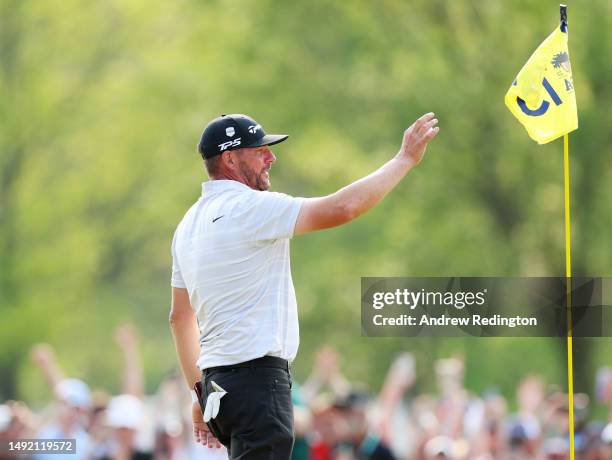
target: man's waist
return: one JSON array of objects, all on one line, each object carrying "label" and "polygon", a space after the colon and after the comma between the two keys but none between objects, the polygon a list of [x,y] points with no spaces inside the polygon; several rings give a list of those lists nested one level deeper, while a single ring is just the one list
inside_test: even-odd
[{"label": "man's waist", "polygon": [[290,366],[289,361],[279,357],[271,356],[265,356],[247,361],[228,365],[214,366],[202,370],[203,373],[210,373],[214,371],[225,371],[239,368],[260,367],[278,368],[280,369],[289,370]]}]

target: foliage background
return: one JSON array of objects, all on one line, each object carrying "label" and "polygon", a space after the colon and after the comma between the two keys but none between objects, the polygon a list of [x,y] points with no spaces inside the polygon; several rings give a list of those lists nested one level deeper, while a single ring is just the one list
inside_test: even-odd
[{"label": "foliage background", "polygon": [[[346,227],[294,239],[292,246],[293,273],[300,307],[302,345],[294,367],[299,381],[308,374],[314,350],[323,343],[335,343],[345,357],[344,368],[349,377],[378,387],[393,355],[404,349],[417,354],[420,390],[434,389],[433,360],[455,354],[466,356],[468,388],[479,392],[495,386],[512,399],[516,383],[524,373],[538,373],[565,388],[565,339],[376,339],[359,337],[359,289],[361,276],[562,276],[564,272],[562,149],[560,141],[538,147],[503,106],[503,95],[524,61],[558,22],[558,3],[551,1],[349,1],[315,0],[307,2],[192,0],[153,3],[142,0],[112,0],[86,3],[76,0],[0,0],[0,374],[0,397],[40,398],[40,376],[27,359],[31,343],[52,342],[69,372],[111,389],[118,387],[119,355],[111,340],[113,327],[127,318],[138,323],[150,392],[176,362],[168,326],[170,243],[175,224],[198,195],[205,173],[194,148],[204,123],[221,113],[249,112],[270,131],[291,133],[290,140],[274,149],[278,157],[272,176],[274,189],[301,196],[326,194],[373,170],[397,151],[403,129],[425,111],[436,111],[442,129],[423,162],[377,209]],[[606,0],[569,3],[570,47],[581,129],[571,135],[573,274],[612,276],[610,213],[612,173],[610,106],[612,4]],[[592,393],[596,367],[610,363],[610,338],[575,340],[576,390]]]}]

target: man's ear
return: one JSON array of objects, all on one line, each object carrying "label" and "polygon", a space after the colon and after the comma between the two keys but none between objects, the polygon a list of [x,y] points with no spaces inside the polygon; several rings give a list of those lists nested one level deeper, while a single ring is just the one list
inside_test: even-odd
[{"label": "man's ear", "polygon": [[241,151],[241,149],[236,149],[234,150],[229,150],[225,152],[222,154],[225,158],[225,163],[228,168],[233,168],[237,165],[238,161],[238,157]]},{"label": "man's ear", "polygon": [[233,159],[232,155],[232,151],[226,151],[221,154],[221,156],[220,160],[225,168],[228,169],[232,166],[234,162]]}]

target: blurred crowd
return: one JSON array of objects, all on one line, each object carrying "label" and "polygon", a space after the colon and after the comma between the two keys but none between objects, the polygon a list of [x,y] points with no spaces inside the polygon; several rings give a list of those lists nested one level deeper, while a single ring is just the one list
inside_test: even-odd
[{"label": "blurred crowd", "polygon": [[[401,353],[390,366],[382,390],[376,395],[346,380],[340,371],[339,356],[335,350],[325,347],[319,351],[312,374],[300,389],[306,403],[296,405],[296,431],[299,436],[295,447],[305,445],[302,460],[346,459],[475,460],[521,460],[525,459],[548,460],[570,460],[568,396],[554,386],[547,386],[541,377],[534,375],[523,376],[516,389],[516,410],[511,412],[508,402],[499,392],[492,390],[482,395],[471,394],[464,386],[464,364],[462,359],[454,357],[433,362],[437,385],[430,391],[415,391],[417,377],[415,361],[410,353]],[[612,460],[612,368],[601,368],[598,373],[597,399],[608,408],[607,421],[596,422],[590,421],[591,404],[588,395],[574,394],[575,459]]]},{"label": "blurred crowd", "polygon": [[[568,396],[536,375],[525,375],[516,388],[515,410],[510,410],[508,401],[495,390],[479,396],[471,393],[464,387],[464,364],[461,358],[453,357],[432,362],[437,380],[437,386],[426,392],[416,390],[417,375],[415,361],[410,353],[401,353],[391,364],[380,392],[376,394],[363,385],[348,381],[342,374],[340,356],[336,350],[326,346],[317,352],[311,374],[302,385],[294,384],[293,391],[296,437],[293,460],[494,460],[561,460],[570,459]],[[191,422],[191,398],[182,377],[176,373],[169,373],[152,396],[144,393],[143,370],[138,351],[138,338],[133,326],[126,324],[117,329],[115,338],[122,360],[121,395],[111,395],[103,390],[90,388],[84,381],[66,376],[52,347],[46,344],[33,346],[31,358],[40,370],[54,397],[42,410],[34,411],[21,401],[6,401],[0,405],[0,441],[24,439],[76,439],[77,455],[54,454],[50,459],[130,459],[180,460],[187,459],[227,459],[227,450],[197,444],[193,438]],[[593,421],[590,413],[592,404],[587,395],[574,394],[576,460],[612,460],[612,367],[598,370],[596,400],[608,408],[607,420]],[[43,454],[12,454],[3,450],[0,458],[50,458]]]}]

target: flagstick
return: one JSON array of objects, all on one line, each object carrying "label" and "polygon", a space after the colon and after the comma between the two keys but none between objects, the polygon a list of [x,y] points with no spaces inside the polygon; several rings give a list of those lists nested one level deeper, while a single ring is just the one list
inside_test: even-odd
[{"label": "flagstick", "polygon": [[569,175],[569,145],[568,134],[564,134],[564,190],[565,212],[565,241],[566,263],[566,286],[567,308],[567,349],[568,383],[569,415],[570,456],[570,460],[574,460],[574,415],[573,392],[573,368],[572,335],[571,286],[571,245],[570,222],[570,198]]}]

